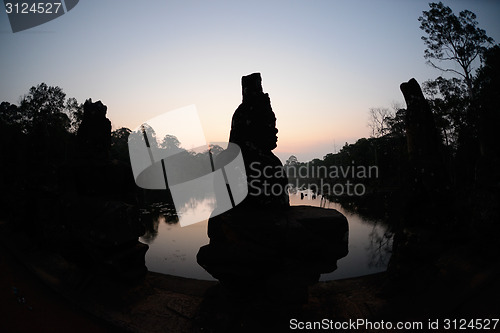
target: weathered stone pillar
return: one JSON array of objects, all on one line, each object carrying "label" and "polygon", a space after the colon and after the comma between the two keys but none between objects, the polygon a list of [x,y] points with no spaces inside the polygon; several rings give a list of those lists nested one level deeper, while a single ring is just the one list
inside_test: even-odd
[{"label": "weathered stone pillar", "polygon": [[425,98],[419,85],[413,78],[407,82],[401,84],[400,88],[404,96],[407,106],[405,120],[407,143],[410,165],[409,179],[411,192],[409,206],[421,214],[409,214],[423,223],[425,219],[436,220],[432,218],[434,213],[443,209],[442,205],[449,201],[446,197],[449,187],[448,173],[446,171],[441,152],[443,146],[441,138],[435,124],[432,112]]}]

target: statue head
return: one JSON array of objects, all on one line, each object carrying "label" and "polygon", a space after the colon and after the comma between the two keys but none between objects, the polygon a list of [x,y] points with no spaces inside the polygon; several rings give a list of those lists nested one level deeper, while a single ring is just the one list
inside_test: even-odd
[{"label": "statue head", "polygon": [[276,127],[276,118],[271,106],[269,95],[263,92],[260,73],[255,73],[242,77],[242,102],[235,112],[233,116],[231,127],[231,132],[229,141],[236,143],[241,146],[252,146],[262,150],[273,150],[277,145],[277,136],[278,130]]},{"label": "statue head", "polygon": [[107,110],[107,106],[104,105],[100,100],[94,103],[93,103],[91,98],[90,98],[84,102],[84,115],[87,115],[87,117],[96,118],[105,118]]}]

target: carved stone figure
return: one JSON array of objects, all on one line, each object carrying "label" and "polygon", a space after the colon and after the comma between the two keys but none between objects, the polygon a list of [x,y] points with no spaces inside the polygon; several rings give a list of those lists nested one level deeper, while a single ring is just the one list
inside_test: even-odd
[{"label": "carved stone figure", "polygon": [[[434,121],[433,115],[419,85],[413,78],[407,82],[401,84],[400,88],[404,96],[407,106],[405,122],[408,151],[411,170],[410,175],[411,197],[409,201],[408,210],[419,210],[409,212],[409,218],[414,220],[421,224],[425,223],[434,224],[438,220],[437,216],[445,211],[443,207],[449,203],[449,179],[441,155],[442,141]],[[423,217],[421,211],[427,211],[427,216]],[[434,214],[428,214],[428,210],[432,210]],[[421,209],[425,204],[426,210]]]},{"label": "carved stone figure", "polygon": [[[289,207],[288,193],[284,190],[288,182],[281,160],[271,152],[277,145],[277,137],[276,118],[271,106],[269,95],[263,92],[260,73],[254,73],[247,76],[242,77],[242,102],[236,110],[232,118],[229,142],[237,144],[241,149],[244,160],[247,178],[249,185],[249,194],[241,206],[246,207],[279,209]],[[272,191],[274,185],[275,191]]]},{"label": "carved stone figure", "polygon": [[[211,243],[200,248],[197,257],[198,263],[203,267],[225,287],[236,294],[282,302],[279,308],[295,307],[307,301],[307,286],[318,281],[320,274],[335,271],[337,259],[347,255],[348,220],[337,210],[306,206],[289,207],[288,180],[281,161],[271,151],[276,148],[277,138],[276,118],[271,106],[268,94],[263,93],[260,73],[255,73],[242,78],[243,101],[233,115],[229,141],[238,145],[241,149],[245,165],[248,187],[248,195],[240,204],[225,213],[211,217],[208,223],[208,233]],[[218,155],[224,157],[224,152]]]},{"label": "carved stone figure", "polygon": [[82,153],[84,158],[104,159],[108,159],[111,142],[111,124],[110,120],[106,118],[107,107],[100,101],[93,103],[91,98],[84,103],[84,112],[82,121],[78,129],[77,136],[81,155]]},{"label": "carved stone figure", "polygon": [[401,84],[400,88],[404,96],[407,106],[406,117],[405,121],[406,125],[408,150],[410,160],[415,161],[421,161],[439,158],[439,147],[441,142],[434,120],[431,110],[423,94],[419,85],[415,79],[412,79],[407,82]]}]

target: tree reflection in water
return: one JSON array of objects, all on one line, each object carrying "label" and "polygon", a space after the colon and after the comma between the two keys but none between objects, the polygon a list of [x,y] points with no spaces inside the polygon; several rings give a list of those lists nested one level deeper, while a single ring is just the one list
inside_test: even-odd
[{"label": "tree reflection in water", "polygon": [[158,235],[158,229],[161,222],[171,225],[178,223],[178,216],[174,206],[172,203],[158,202],[160,203],[154,203],[150,205],[145,208],[141,209],[141,220],[145,228],[145,233],[141,236],[141,240],[148,244],[152,244]]},{"label": "tree reflection in water", "polygon": [[386,268],[392,253],[393,239],[393,232],[392,232],[384,227],[382,229],[379,224],[375,223],[369,235],[369,245],[365,248],[370,255],[370,259],[367,267],[373,268],[377,268],[381,267]]}]

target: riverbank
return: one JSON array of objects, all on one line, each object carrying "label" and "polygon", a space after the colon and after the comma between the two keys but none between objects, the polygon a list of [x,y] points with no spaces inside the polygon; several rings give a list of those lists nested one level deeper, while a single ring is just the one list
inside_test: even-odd
[{"label": "riverbank", "polygon": [[[217,282],[189,279],[149,272],[141,283],[129,286],[101,275],[81,270],[58,255],[43,250],[30,241],[26,235],[14,232],[5,225],[1,225],[0,240],[2,245],[9,253],[2,256],[2,271],[9,272],[2,277],[3,292],[9,294],[2,300],[2,312],[9,319],[3,323],[2,331],[13,332],[46,332],[61,331],[84,332],[201,332],[250,331],[260,328],[271,328],[275,331],[289,331],[291,318],[306,322],[328,319],[339,321],[362,319],[374,321],[405,320],[425,323],[432,318],[493,318],[499,307],[496,297],[500,291],[500,268],[493,252],[486,258],[483,250],[468,245],[446,252],[436,261],[440,266],[431,265],[416,271],[411,277],[385,273],[334,281],[320,282],[310,287],[308,293],[308,302],[294,313],[276,311],[276,303],[265,299],[255,298],[250,302],[228,295]],[[431,279],[427,268],[438,271]],[[19,297],[24,297],[25,302],[19,301]]]},{"label": "riverbank", "polygon": [[[68,327],[72,331],[91,332],[192,332],[219,331],[203,318],[216,308],[219,315],[224,315],[224,311],[228,309],[225,298],[218,282],[191,279],[150,272],[139,285],[130,286],[82,271],[58,255],[42,250],[32,243],[26,235],[12,231],[5,225],[1,225],[1,247],[9,251],[2,256],[2,267],[11,277],[2,279],[2,285],[9,295],[2,302],[2,313],[11,313],[14,306],[14,316],[9,316],[9,320],[3,324],[7,331],[18,332],[42,331],[53,332],[54,328],[63,327],[58,331],[65,331]],[[308,317],[323,312],[320,297],[327,290],[334,298],[343,293],[343,305],[336,307],[342,312],[337,312],[336,308],[328,308],[345,317],[365,317],[376,311],[373,307],[378,307],[373,288],[383,277],[383,273],[367,277],[339,281],[321,282],[311,288],[310,302],[303,308]],[[26,305],[16,304],[18,295],[25,295]],[[247,307],[244,311],[248,314],[262,309],[251,309]],[[364,298],[362,307],[357,306],[359,298]],[[280,326],[286,328],[288,323],[283,321]],[[15,295],[12,288],[17,288],[19,294]],[[268,324],[255,322],[251,325]]]}]

